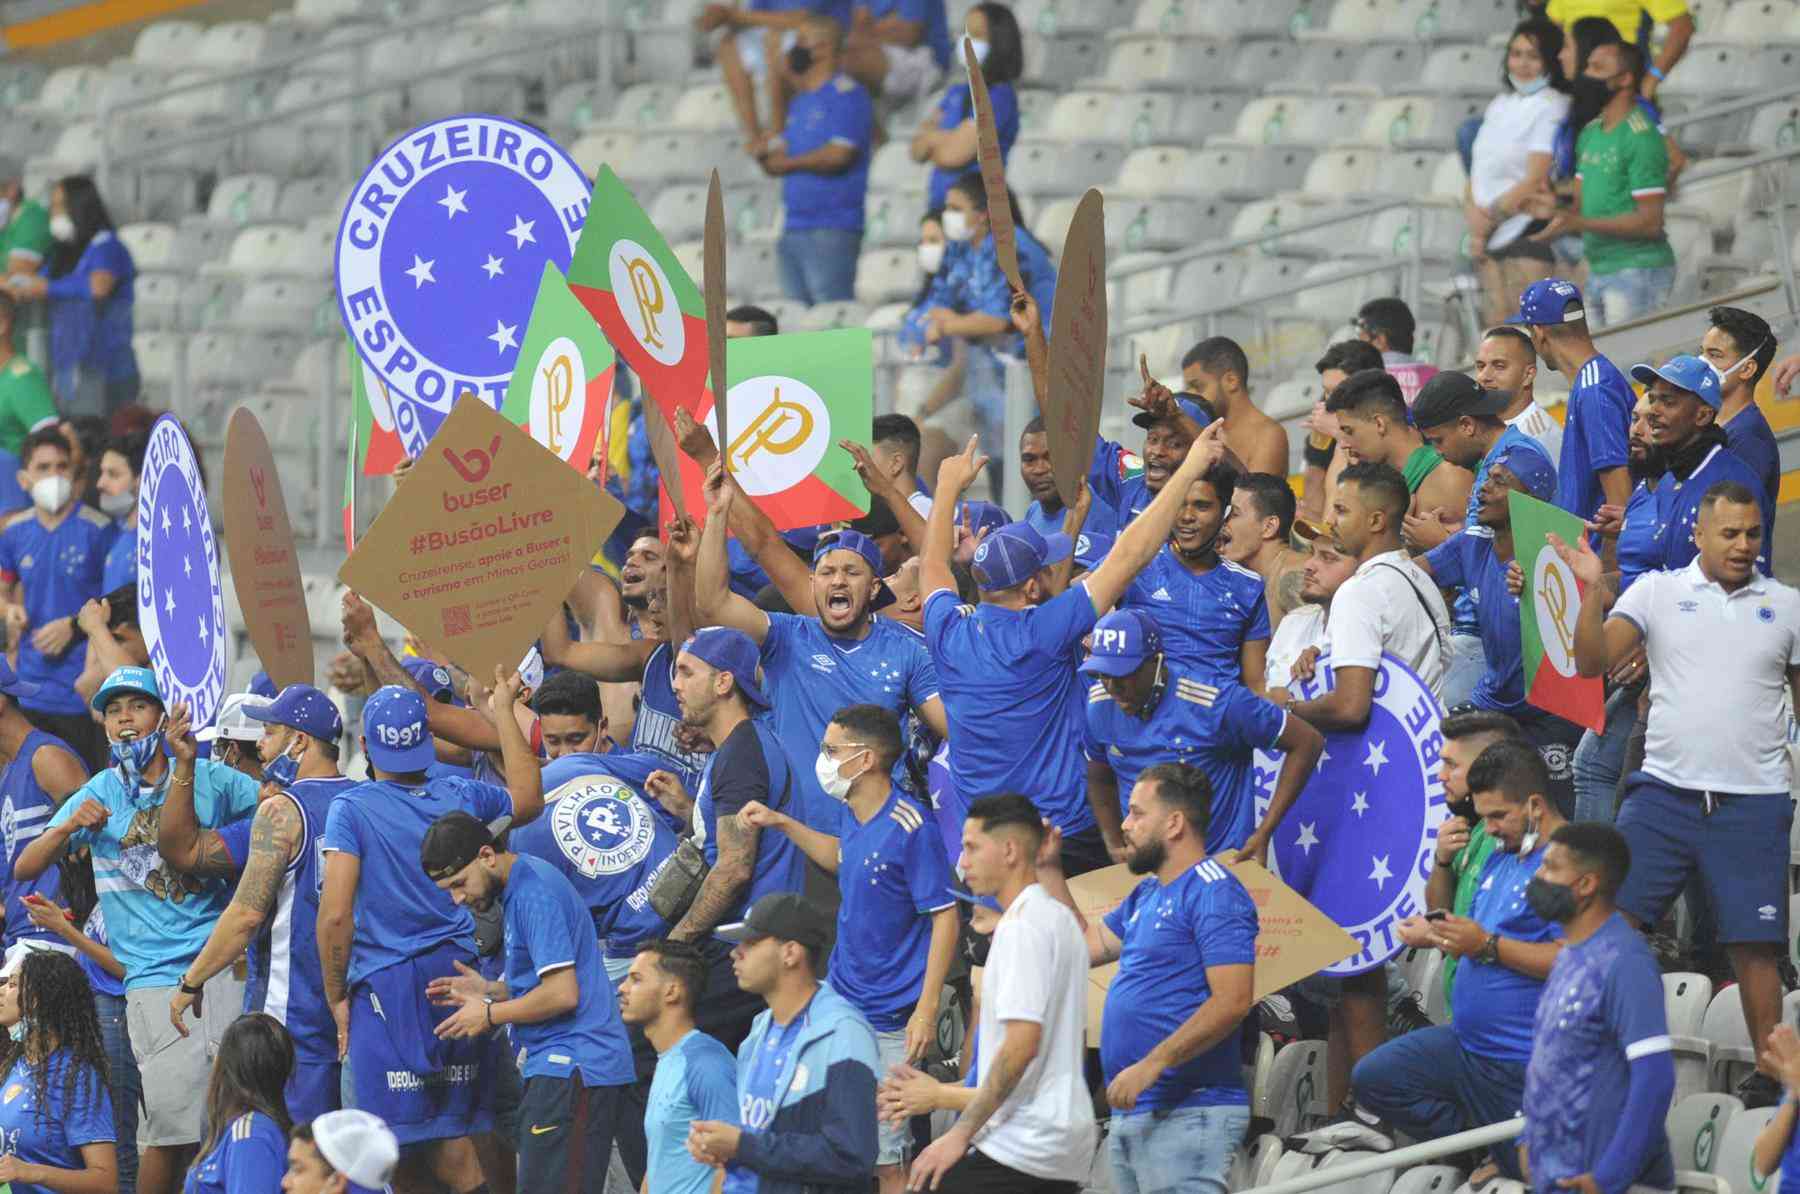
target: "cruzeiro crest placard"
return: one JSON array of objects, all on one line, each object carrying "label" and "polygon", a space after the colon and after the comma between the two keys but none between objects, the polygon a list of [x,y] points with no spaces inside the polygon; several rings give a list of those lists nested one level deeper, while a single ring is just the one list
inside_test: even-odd
[{"label": "cruzeiro crest placard", "polygon": [[164,415],[153,425],[141,474],[138,507],[137,575],[140,628],[166,704],[187,703],[195,728],[209,725],[222,699],[226,666],[226,630],[217,550],[204,488],[190,442],[174,415]]}]

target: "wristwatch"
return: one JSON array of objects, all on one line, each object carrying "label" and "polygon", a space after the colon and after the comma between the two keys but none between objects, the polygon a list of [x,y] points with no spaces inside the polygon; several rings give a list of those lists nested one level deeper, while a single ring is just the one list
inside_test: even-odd
[{"label": "wristwatch", "polygon": [[483,997],[487,1024],[490,1029],[495,1027],[492,1017],[492,1007],[496,1001],[493,996],[489,995]]},{"label": "wristwatch", "polygon": [[1487,964],[1496,965],[1500,963],[1499,952],[1500,936],[1496,933],[1490,933],[1478,956],[1480,961]]},{"label": "wristwatch", "polygon": [[185,975],[178,980],[178,989],[181,994],[192,996],[200,996],[203,992],[203,986],[190,986],[186,980]]}]

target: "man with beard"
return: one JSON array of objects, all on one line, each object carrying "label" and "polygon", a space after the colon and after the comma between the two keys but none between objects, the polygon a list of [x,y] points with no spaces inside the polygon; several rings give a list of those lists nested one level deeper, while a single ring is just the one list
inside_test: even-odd
[{"label": "man with beard", "polygon": [[1534,386],[1537,375],[1537,354],[1530,335],[1521,328],[1502,324],[1487,330],[1476,350],[1473,378],[1483,389],[1501,391],[1512,395],[1512,401],[1501,416],[1507,425],[1523,432],[1538,443],[1553,465],[1560,468],[1563,427],[1551,414],[1535,401]]},{"label": "man with beard", "polygon": [[1304,554],[1291,545],[1291,534],[1296,515],[1296,497],[1284,476],[1266,473],[1248,473],[1238,478],[1233,490],[1233,499],[1218,538],[1217,549],[1227,562],[1262,576],[1271,631],[1278,631],[1282,618],[1301,603],[1300,592]]},{"label": "man with beard", "polygon": [[[1021,435],[1019,447],[1019,467],[1021,477],[1032,500],[1022,520],[1045,536],[1063,532],[1066,509],[1056,486],[1044,418],[1040,415],[1030,421]],[[1094,499],[1083,526],[1086,533],[1117,535],[1118,514],[1105,502]]]},{"label": "man with beard", "polygon": [[1178,763],[1163,763],[1145,770],[1132,788],[1124,829],[1128,870],[1145,878],[1102,920],[1084,917],[1054,863],[1038,872],[1045,889],[1071,909],[1083,931],[1091,966],[1120,963],[1105,998],[1100,1049],[1108,1103],[1114,1110],[1107,1152],[1119,1190],[1225,1189],[1226,1173],[1250,1119],[1241,1061],[1241,1025],[1251,1009],[1258,915],[1246,887],[1206,849],[1215,795],[1203,771]]},{"label": "man with beard", "polygon": [[1287,687],[1295,680],[1311,679],[1318,654],[1325,649],[1330,606],[1338,590],[1355,572],[1359,563],[1355,557],[1339,549],[1335,542],[1317,526],[1296,520],[1295,536],[1312,544],[1300,571],[1299,603],[1282,622],[1271,640],[1266,667],[1266,697],[1284,708],[1288,700]]},{"label": "man with beard", "polygon": [[[505,980],[490,982],[461,964],[456,975],[432,979],[426,991],[435,1003],[456,1008],[435,1027],[440,1039],[477,1037],[507,1024],[524,1080],[516,1142],[520,1190],[586,1189],[603,1183],[634,1070],[616,1001],[604,973],[588,909],[568,881],[551,863],[506,849],[498,842],[512,821],[506,816],[486,824],[460,809],[440,816],[428,829],[420,846],[420,864],[428,877],[458,905],[487,912],[498,899],[504,908]],[[628,1168],[643,1172],[642,1127],[637,1129],[638,1154]]]}]

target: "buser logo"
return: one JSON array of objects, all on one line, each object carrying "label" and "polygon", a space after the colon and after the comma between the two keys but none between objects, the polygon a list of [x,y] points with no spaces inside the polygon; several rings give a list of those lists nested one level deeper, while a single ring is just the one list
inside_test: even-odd
[{"label": "buser logo", "polygon": [[[477,484],[489,474],[500,447],[501,438],[496,434],[486,450],[472,449],[460,455],[447,448],[442,449],[444,456],[460,478],[471,484]],[[456,512],[503,500],[510,494],[511,483],[464,491],[460,493],[445,490],[442,499],[443,508],[448,512]]]}]

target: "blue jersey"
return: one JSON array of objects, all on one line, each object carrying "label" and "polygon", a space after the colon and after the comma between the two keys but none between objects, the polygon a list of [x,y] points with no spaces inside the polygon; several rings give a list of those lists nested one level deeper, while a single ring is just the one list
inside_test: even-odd
[{"label": "blue jersey", "polygon": [[[1561,1179],[1593,1172],[1622,1124],[1632,1059],[1670,1049],[1660,969],[1641,935],[1617,912],[1587,941],[1565,945],[1553,963],[1538,1006],[1534,1046],[1526,1073],[1524,1092],[1525,1134],[1535,1188],[1550,1189]],[[1674,1188],[1674,1168],[1667,1136],[1659,1124],[1650,1134],[1651,1148],[1636,1171],[1621,1175],[1631,1182],[1658,1189]]]},{"label": "blue jersey", "polygon": [[[76,957],[96,993],[122,998],[124,994],[124,985],[122,980],[113,976],[85,953],[81,953]],[[98,944],[111,948],[107,936],[103,906],[97,902],[83,929],[85,935]]]},{"label": "blue jersey", "polygon": [[[1452,1024],[1462,1048],[1484,1058],[1520,1063],[1529,1060],[1533,1039],[1533,1025],[1544,983],[1498,963],[1490,964],[1471,956],[1460,960],[1452,990]],[[1525,900],[1525,888],[1542,861],[1545,842],[1530,854],[1513,854],[1497,848],[1486,863],[1469,914],[1486,932],[1529,942],[1548,942],[1559,938],[1561,930],[1534,914]]]},{"label": "blue jersey", "polygon": [[[874,704],[887,709],[903,720],[909,711],[938,696],[938,674],[923,639],[904,625],[878,616],[869,617],[866,635],[859,639],[839,638],[829,633],[817,617],[772,612],[761,652],[765,689],[772,702],[771,718],[782,744],[797,753],[816,750],[832,717],[840,710],[855,704]],[[804,821],[827,834],[835,831],[838,803],[824,793],[810,767],[796,773],[795,784]]]},{"label": "blue jersey", "polygon": [[1255,750],[1273,751],[1286,726],[1286,712],[1233,680],[1215,686],[1178,674],[1170,678],[1146,718],[1135,717],[1117,704],[1098,681],[1089,688],[1086,710],[1086,756],[1091,762],[1108,764],[1115,775],[1122,812],[1128,805],[1131,790],[1141,772],[1156,763],[1177,762],[1196,766],[1206,774],[1212,789],[1212,811],[1206,835],[1206,850],[1211,854],[1242,847],[1255,827]]},{"label": "blue jersey", "polygon": [[[746,1066],[740,1065],[738,1073],[738,1104],[737,1125],[748,1132],[764,1132],[772,1125],[782,1093],[780,1079],[789,1068],[788,1059],[807,1027],[809,1007],[783,1025],[771,1021]],[[721,1194],[754,1194],[760,1187],[759,1174],[745,1166],[733,1163],[726,1165]]]},{"label": "blue jersey", "polygon": [[1091,631],[1097,615],[1084,583],[1078,583],[1045,604],[1021,610],[959,604],[956,593],[938,589],[924,603],[925,638],[939,667],[941,693],[949,726],[951,774],[968,801],[991,794],[1022,793],[1067,836],[1082,832],[1095,824],[1086,797],[1085,769],[1082,758],[1084,690],[1076,669],[1081,640]]},{"label": "blue jersey", "polygon": [[[34,512],[0,531],[0,580],[19,583],[23,604],[32,630],[63,617],[74,616],[87,601],[103,595],[106,555],[119,528],[93,508],[77,503],[54,529],[46,529]],[[78,638],[59,655],[47,657],[33,645],[29,632],[18,645],[18,673],[22,679],[44,686],[39,692],[18,702],[24,708],[50,713],[88,715],[87,703],[73,688],[86,662],[86,641]]]},{"label": "blue jersey", "polygon": [[73,751],[59,739],[36,729],[29,731],[12,761],[0,773],[0,843],[4,849],[5,868],[0,875],[0,889],[4,902],[4,937],[0,941],[0,950],[28,937],[60,945],[62,939],[32,923],[22,903],[24,897],[35,893],[60,906],[60,869],[53,865],[33,881],[16,878],[15,869],[18,856],[43,833],[57,807],[52,798],[37,784],[32,761],[41,748],[61,749],[80,765]]},{"label": "blue jersey", "polygon": [[214,1148],[192,1165],[183,1187],[183,1194],[271,1194],[279,1189],[287,1170],[287,1136],[272,1118],[260,1112],[249,1112],[235,1119]]},{"label": "blue jersey", "polygon": [[789,99],[783,134],[789,158],[797,158],[830,146],[850,149],[855,155],[848,168],[832,173],[795,169],[781,178],[786,230],[795,231],[823,228],[862,230],[874,125],[872,100],[867,90],[847,75],[841,73],[810,91],[796,91]]},{"label": "blue jersey", "polygon": [[924,26],[921,44],[930,49],[934,62],[941,71],[951,65],[951,49],[945,0],[858,0],[856,7],[868,10],[871,20],[877,23],[891,17]]},{"label": "blue jersey", "polygon": [[1600,471],[1627,467],[1629,426],[1636,395],[1627,379],[1610,360],[1598,354],[1580,369],[1566,405],[1562,451],[1554,504],[1584,520],[1591,520],[1605,498],[1596,475]]},{"label": "blue jersey", "polygon": [[355,926],[347,979],[352,986],[375,972],[452,942],[475,954],[473,919],[468,909],[458,906],[428,877],[420,863],[420,850],[427,828],[442,815],[452,811],[467,811],[485,824],[514,810],[507,790],[468,780],[431,778],[417,788],[374,779],[356,784],[337,795],[330,806],[323,842],[324,852],[340,851],[361,859],[353,914]]},{"label": "blue jersey", "polygon": [[675,833],[684,834],[689,827],[688,821],[669,811],[647,793],[647,778],[654,770],[668,770],[667,760],[650,753],[612,749],[601,752],[577,752],[546,762],[542,771],[542,786],[546,800],[564,783],[584,776],[603,775],[615,778],[642,796],[656,815]]},{"label": "blue jersey", "polygon": [[[710,757],[695,798],[694,834],[709,866],[717,865],[717,826],[720,818],[735,816],[749,801],[759,801],[771,810],[795,813],[801,787],[794,780],[794,768],[767,718],[742,721]],[[801,892],[805,882],[805,858],[784,833],[760,831],[751,880],[740,899],[727,908],[719,923],[741,921],[744,911],[765,893],[775,891]]]},{"label": "blue jersey", "polygon": [[[1145,877],[1103,921],[1122,945],[1119,966],[1105,999],[1100,1057],[1107,1082],[1146,1056],[1205,1004],[1212,994],[1206,971],[1213,967],[1254,965],[1258,920],[1256,908],[1243,884],[1217,861],[1209,857],[1164,887],[1155,876]],[[1193,1106],[1247,1105],[1238,1032],[1228,1032],[1217,1044],[1180,1065],[1164,1071],[1124,1115],[1166,1111]]]},{"label": "blue jersey", "polygon": [[1151,617],[1161,630],[1164,651],[1171,668],[1206,682],[1244,681],[1239,650],[1246,641],[1266,641],[1271,637],[1264,581],[1258,574],[1223,559],[1206,572],[1195,574],[1179,561],[1172,546],[1165,545],[1138,575],[1119,602],[1119,608],[1135,609]]},{"label": "blue jersey", "polygon": [[1672,571],[1683,569],[1699,554],[1692,532],[1704,493],[1715,484],[1728,481],[1742,485],[1757,496],[1762,516],[1764,535],[1756,566],[1765,575],[1770,575],[1773,505],[1752,469],[1723,445],[1714,446],[1685,480],[1677,478],[1673,471],[1665,472],[1654,493],[1656,517],[1655,532],[1662,545],[1662,558],[1657,567]]},{"label": "blue jersey", "polygon": [[[1003,163],[1007,158],[1021,130],[1021,116],[1015,87],[1009,82],[989,82],[989,96]],[[970,84],[959,66],[937,107],[938,129],[952,130],[975,118]],[[942,208],[950,188],[962,174],[977,166],[972,162],[965,166],[951,169],[933,166],[929,176],[927,210]],[[959,48],[954,54],[958,64],[963,60]]]},{"label": "blue jersey", "polygon": [[1467,530],[1457,533],[1424,556],[1434,580],[1440,587],[1461,589],[1472,601],[1486,665],[1469,698],[1476,707],[1515,715],[1527,711],[1524,688],[1519,600],[1505,586],[1506,563],[1499,560],[1492,540]]},{"label": "blue jersey", "polygon": [[502,893],[505,925],[505,980],[512,999],[522,998],[538,987],[546,974],[572,966],[580,998],[574,1010],[544,1022],[508,1024],[510,1038],[519,1052],[521,1076],[565,1078],[578,1073],[585,1086],[623,1086],[634,1080],[631,1052],[618,1012],[613,990],[603,970],[587,906],[554,865],[530,855],[517,854]]},{"label": "blue jersey", "polygon": [[[1116,536],[1119,528],[1118,515],[1111,507],[1097,498],[1091,500],[1089,512],[1084,521],[1082,532],[1083,536]],[[1023,521],[1046,536],[1062,533],[1067,509],[1060,506],[1053,512],[1045,510],[1040,501],[1034,500],[1027,507]]]},{"label": "blue jersey", "polygon": [[682,750],[677,744],[675,733],[683,718],[673,690],[672,677],[675,653],[666,642],[654,649],[645,666],[640,691],[640,702],[633,728],[632,751],[649,754],[663,760],[662,766],[678,776],[687,790],[693,792],[709,756]]},{"label": "blue jersey", "polygon": [[[84,1144],[117,1143],[109,1087],[99,1072],[89,1069],[75,1075],[73,1098],[68,1093],[68,1068],[74,1064],[68,1051],[59,1047],[42,1063],[47,1067],[46,1104],[40,1105],[35,1068],[21,1055],[0,1083],[0,1155],[12,1155],[23,1163],[78,1170],[84,1168],[79,1149]],[[12,1194],[53,1194],[49,1187],[14,1180],[11,1184]]]},{"label": "blue jersey", "polygon": [[[77,369],[89,370],[111,382],[136,377],[138,369],[132,344],[135,266],[129,250],[110,228],[96,232],[69,273],[48,280],[47,303],[50,315],[50,354],[55,392],[61,395],[74,394]],[[93,275],[103,270],[114,277],[114,290],[104,302],[94,300],[92,289]]]},{"label": "blue jersey", "polygon": [[696,1120],[733,1123],[738,1114],[736,1057],[719,1042],[694,1028],[657,1058],[647,1098],[644,1125],[647,1147],[646,1188],[662,1194],[710,1194],[714,1170],[694,1160],[685,1145],[691,1123]]},{"label": "blue jersey", "polygon": [[895,791],[868,822],[858,822],[848,805],[841,805],[838,880],[842,899],[837,917],[839,947],[832,951],[829,981],[878,1032],[903,1028],[920,995],[930,946],[932,913],[953,905],[945,893],[951,882],[950,867],[936,826],[914,802]]},{"label": "blue jersey", "polygon": [[[984,314],[1010,324],[1011,284],[1000,265],[991,233],[979,241],[950,242],[946,250],[943,264],[927,285],[926,293],[904,316],[898,339],[904,347],[925,347],[926,316],[932,308],[943,307],[961,314]],[[1026,289],[1038,303],[1047,329],[1055,296],[1056,272],[1050,252],[1023,227],[1018,227],[1016,242],[1019,272]],[[985,349],[1020,357],[1025,351],[1020,333],[1007,331],[985,339]],[[991,361],[997,375],[998,360]]]},{"label": "blue jersey", "polygon": [[1624,592],[1643,573],[1660,569],[1664,551],[1658,520],[1655,493],[1646,481],[1638,481],[1627,502],[1617,544],[1617,558],[1621,571],[1620,593]]},{"label": "blue jersey", "polygon": [[1772,508],[1779,499],[1780,478],[1782,470],[1778,445],[1771,427],[1765,415],[1754,400],[1728,422],[1721,425],[1726,437],[1726,447],[1748,466],[1758,479],[1760,489]]},{"label": "blue jersey", "polygon": [[[111,948],[126,971],[126,989],[173,986],[200,951],[230,898],[231,882],[180,873],[165,864],[156,846],[169,775],[158,788],[127,791],[116,767],[96,774],[66,800],[50,821],[51,828],[66,823],[90,796],[107,808],[108,820],[98,827],[75,830],[68,839],[69,848],[88,846],[92,857],[96,891],[112,938]],[[242,773],[211,760],[197,760],[194,775],[194,811],[201,830],[216,828],[252,815],[258,801],[259,784]]]},{"label": "blue jersey", "polygon": [[136,566],[137,532],[135,526],[129,526],[121,522],[118,526],[118,532],[107,552],[104,563],[102,583],[102,593],[109,593],[121,587],[129,585],[135,587],[137,571]]},{"label": "blue jersey", "polygon": [[[571,884],[588,909],[607,958],[629,961],[641,942],[665,935],[670,927],[648,903],[651,883],[678,845],[678,837],[636,791],[606,785],[578,787],[550,802],[535,821],[511,832],[510,848],[554,866]],[[544,769],[544,787],[552,792],[552,769],[574,761],[610,757],[578,754],[564,757]],[[604,774],[585,767],[579,775]],[[558,776],[556,788],[568,780]]]}]

